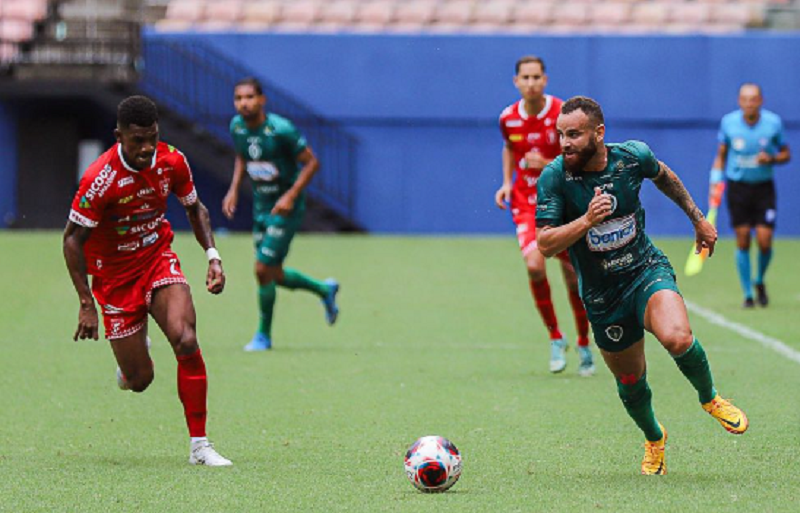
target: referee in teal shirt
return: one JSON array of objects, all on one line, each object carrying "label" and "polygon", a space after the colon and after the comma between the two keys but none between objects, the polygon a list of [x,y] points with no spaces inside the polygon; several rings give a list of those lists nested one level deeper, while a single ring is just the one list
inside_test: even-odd
[{"label": "referee in teal shirt", "polygon": [[[768,297],[765,286],[764,277],[772,256],[772,240],[777,216],[775,187],[773,177],[774,165],[787,163],[790,159],[790,151],[786,143],[782,121],[778,115],[762,108],[763,98],[760,86],[753,83],[745,83],[740,87],[738,101],[739,109],[726,115],[722,119],[718,136],[719,148],[711,170],[710,179],[712,185],[724,179],[727,183],[727,203],[737,242],[736,264],[744,296],[744,308],[753,308],[755,304],[753,290],[754,284],[758,303],[762,306],[768,305]],[[757,273],[753,282],[749,254],[751,234],[755,228],[756,240],[759,249]]]}]

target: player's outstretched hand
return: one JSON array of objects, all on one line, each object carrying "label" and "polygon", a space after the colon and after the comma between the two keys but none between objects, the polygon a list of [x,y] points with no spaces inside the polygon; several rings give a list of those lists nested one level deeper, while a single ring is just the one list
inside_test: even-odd
[{"label": "player's outstretched hand", "polygon": [[497,206],[501,209],[505,210],[507,207],[506,205],[510,202],[511,194],[511,184],[505,184],[496,191],[495,197],[495,201]]},{"label": "player's outstretched hand", "polygon": [[225,276],[220,260],[212,259],[209,264],[206,282],[207,288],[208,291],[213,294],[218,294],[223,291],[225,284]]},{"label": "player's outstretched hand", "polygon": [[695,225],[696,243],[695,253],[700,254],[703,248],[707,248],[709,257],[713,255],[716,242],[718,237],[716,228],[709,222],[705,218]]},{"label": "player's outstretched hand", "polygon": [[236,209],[238,202],[238,191],[229,191],[224,198],[222,204],[222,211],[225,217],[229,219],[233,219]]},{"label": "player's outstretched hand", "polygon": [[79,322],[78,327],[72,339],[74,340],[91,338],[90,339],[98,340],[99,336],[98,319],[98,315],[94,304],[87,306],[82,306],[79,311]]},{"label": "player's outstretched hand", "polygon": [[604,194],[599,187],[595,187],[595,195],[589,203],[586,216],[592,227],[595,226],[601,222],[613,212],[613,203],[612,196],[608,194]]}]

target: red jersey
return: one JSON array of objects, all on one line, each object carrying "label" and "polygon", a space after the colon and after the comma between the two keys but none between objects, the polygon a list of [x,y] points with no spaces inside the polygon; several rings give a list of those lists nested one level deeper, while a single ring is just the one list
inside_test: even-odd
[{"label": "red jersey", "polygon": [[515,178],[512,194],[512,211],[527,208],[533,208],[536,203],[536,184],[542,169],[527,169],[524,157],[529,151],[536,150],[548,159],[553,159],[562,153],[556,128],[556,121],[561,109],[562,99],[549,95],[545,95],[545,105],[539,114],[533,117],[528,115],[525,109],[525,101],[521,100],[505,108],[502,112],[499,120],[501,132],[508,147],[511,151],[515,167]]},{"label": "red jersey", "polygon": [[182,153],[166,143],[159,142],[150,167],[140,171],[131,168],[123,159],[120,145],[116,144],[97,159],[85,172],[73,201],[69,218],[73,222],[93,230],[84,248],[88,273],[97,276],[118,278],[142,273],[160,253],[168,249],[173,237],[171,226],[165,218],[168,194],[174,193],[184,206],[197,202],[197,196],[188,162]]}]

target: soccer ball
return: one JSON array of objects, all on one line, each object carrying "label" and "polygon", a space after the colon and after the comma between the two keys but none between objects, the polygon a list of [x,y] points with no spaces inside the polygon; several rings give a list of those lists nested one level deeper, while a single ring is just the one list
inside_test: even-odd
[{"label": "soccer ball", "polygon": [[407,451],[404,461],[406,475],[413,485],[422,492],[433,493],[446,491],[458,481],[462,471],[462,458],[456,446],[447,439],[440,436],[424,436],[415,441]]}]

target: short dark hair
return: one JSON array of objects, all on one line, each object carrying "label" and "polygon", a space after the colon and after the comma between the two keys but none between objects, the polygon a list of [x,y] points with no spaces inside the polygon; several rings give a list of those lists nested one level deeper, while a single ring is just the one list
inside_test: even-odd
[{"label": "short dark hair", "polygon": [[117,114],[117,123],[120,128],[128,128],[132,125],[136,125],[142,127],[149,127],[158,122],[158,110],[156,104],[148,97],[138,95],[129,97],[124,100],[118,105]]},{"label": "short dark hair", "polygon": [[542,72],[546,72],[544,61],[540,57],[533,55],[527,55],[522,57],[516,62],[515,69],[515,74],[519,74],[521,66],[527,63],[537,63],[541,66]]},{"label": "short dark hair", "polygon": [[579,110],[585,113],[589,119],[597,125],[604,124],[604,115],[599,103],[591,98],[584,96],[576,96],[569,99],[562,104],[561,111],[562,114],[569,114],[575,111]]},{"label": "short dark hair", "polygon": [[739,92],[744,86],[754,87],[758,90],[758,94],[763,97],[763,93],[762,89],[760,85],[754,82],[745,82],[740,85]]},{"label": "short dark hair", "polygon": [[256,78],[251,76],[240,79],[235,85],[235,88],[244,85],[249,85],[253,87],[255,91],[258,95],[263,95],[263,88],[261,82]]}]

